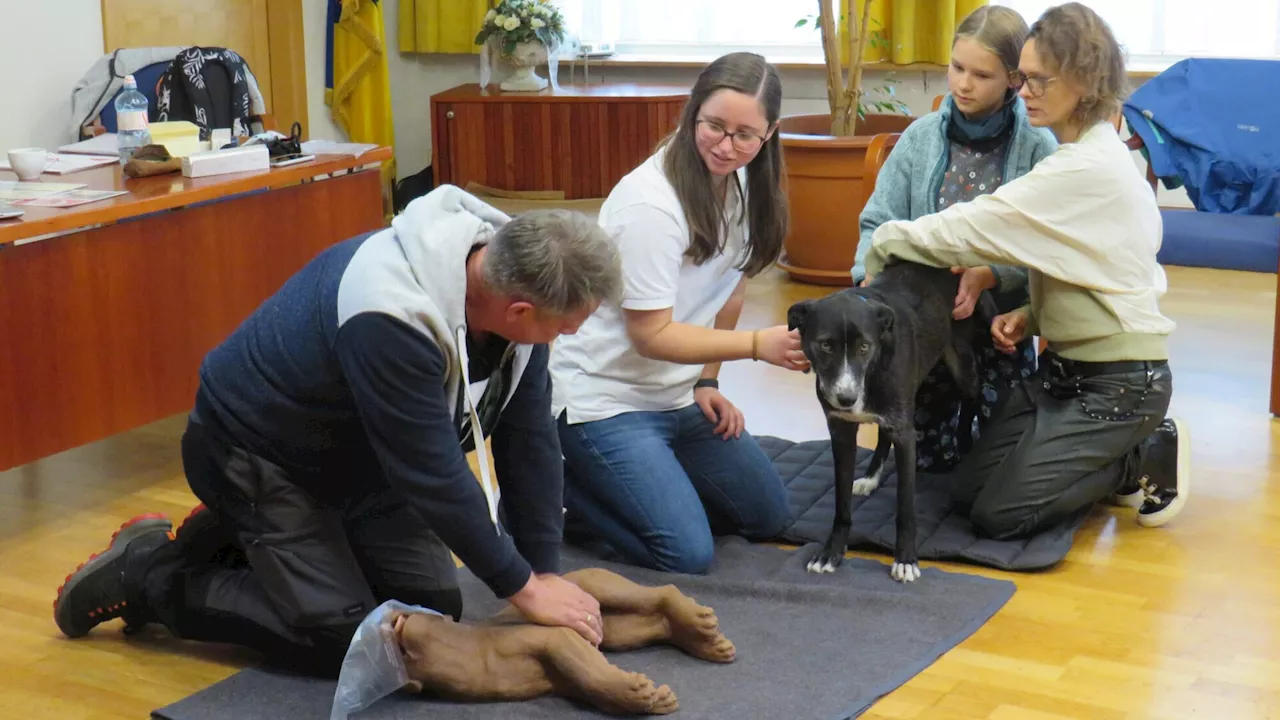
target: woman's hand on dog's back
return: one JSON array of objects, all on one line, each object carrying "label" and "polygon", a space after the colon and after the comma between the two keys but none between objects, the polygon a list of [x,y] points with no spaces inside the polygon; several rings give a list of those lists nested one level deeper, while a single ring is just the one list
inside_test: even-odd
[{"label": "woman's hand on dog's back", "polygon": [[994,272],[989,266],[966,267],[952,267],[951,272],[962,276],[957,294],[953,311],[953,319],[960,320],[968,318],[973,312],[977,302],[983,291],[994,288],[997,284]]}]

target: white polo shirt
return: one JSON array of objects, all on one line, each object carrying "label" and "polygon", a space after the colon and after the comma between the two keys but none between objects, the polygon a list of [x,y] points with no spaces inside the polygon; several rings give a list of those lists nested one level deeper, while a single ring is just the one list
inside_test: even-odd
[{"label": "white polo shirt", "polygon": [[[603,304],[574,335],[563,335],[554,342],[549,360],[553,385],[552,411],[557,418],[564,409],[570,424],[606,419],[628,411],[669,411],[693,404],[693,387],[704,367],[643,358],[636,352],[626,332],[623,311],[672,308],[674,322],[710,328],[743,276],[737,268],[746,242],[745,215],[739,218],[740,200],[732,189],[726,194],[727,240],[724,252],[697,266],[684,254],[691,242],[687,221],[674,190],[662,169],[664,147],[619,181],[602,206],[598,221],[620,247],[625,289],[621,305]],[[745,169],[737,177],[745,193]]]}]

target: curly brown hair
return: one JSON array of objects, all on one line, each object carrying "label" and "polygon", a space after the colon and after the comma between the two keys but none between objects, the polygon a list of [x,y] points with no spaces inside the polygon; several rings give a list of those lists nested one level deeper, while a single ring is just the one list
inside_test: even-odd
[{"label": "curly brown hair", "polygon": [[1124,53],[1107,23],[1090,8],[1078,2],[1072,2],[1047,9],[1031,27],[1028,39],[1036,39],[1036,51],[1046,63],[1055,66],[1058,72],[1076,83],[1083,95],[1073,114],[1073,119],[1084,129],[1111,118],[1119,111],[1128,92]]}]

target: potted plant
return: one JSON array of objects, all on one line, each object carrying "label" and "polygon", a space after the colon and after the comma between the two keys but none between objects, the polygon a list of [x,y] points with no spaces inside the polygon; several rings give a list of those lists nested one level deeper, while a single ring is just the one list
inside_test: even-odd
[{"label": "potted plant", "polygon": [[833,0],[818,0],[819,15],[797,21],[797,27],[813,22],[821,34],[827,78],[828,113],[784,116],[778,126],[786,158],[786,178],[791,224],[780,265],[794,280],[827,285],[849,285],[859,237],[856,221],[872,189],[863,182],[866,157],[875,135],[901,132],[914,120],[905,104],[895,97],[892,77],[869,93],[863,86],[863,51],[869,42],[872,47],[887,47],[888,41],[879,30],[871,31],[870,0],[850,0],[845,26],[846,59],[842,62]]},{"label": "potted plant", "polygon": [[[534,72],[535,68],[554,58],[565,35],[563,16],[559,9],[541,0],[502,0],[497,6],[489,10],[475,39],[475,43],[483,47],[481,55],[481,87],[488,86],[490,60],[495,55],[515,71],[499,85],[503,91],[539,91],[547,87],[549,81]],[[554,76],[555,68],[550,72]]]}]

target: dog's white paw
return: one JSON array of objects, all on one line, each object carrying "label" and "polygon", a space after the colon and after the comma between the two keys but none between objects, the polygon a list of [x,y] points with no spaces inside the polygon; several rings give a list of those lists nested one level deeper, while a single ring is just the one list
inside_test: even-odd
[{"label": "dog's white paw", "polygon": [[879,477],[874,477],[861,478],[854,481],[852,485],[852,495],[857,496],[869,496],[873,491],[877,489],[880,483]]},{"label": "dog's white paw", "polygon": [[831,560],[825,560],[820,556],[814,558],[808,563],[807,568],[808,572],[819,574],[826,573],[833,573],[836,569],[835,563]]},{"label": "dog's white paw", "polygon": [[893,579],[900,582],[913,582],[921,577],[921,571],[917,563],[905,563],[895,562],[891,569],[890,574]]}]

